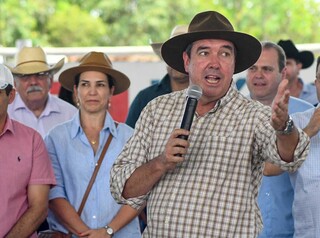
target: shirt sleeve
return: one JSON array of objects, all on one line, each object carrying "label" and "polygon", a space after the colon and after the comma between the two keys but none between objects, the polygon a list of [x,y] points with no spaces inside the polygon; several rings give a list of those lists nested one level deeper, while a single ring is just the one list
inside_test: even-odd
[{"label": "shirt sleeve", "polygon": [[276,132],[271,125],[269,119],[265,121],[259,125],[256,133],[257,137],[257,143],[261,145],[257,146],[260,148],[259,154],[267,161],[279,166],[282,170],[290,172],[294,172],[301,166],[303,162],[306,158],[308,153],[310,141],[308,136],[298,127],[299,137],[299,141],[297,146],[295,149],[293,161],[288,163],[288,162],[282,160],[278,152],[277,145],[277,141]]},{"label": "shirt sleeve", "polygon": [[39,133],[35,133],[34,136],[32,147],[33,147],[33,162],[30,184],[45,184],[54,185],[57,183],[56,182],[51,162],[44,142],[42,138]]}]

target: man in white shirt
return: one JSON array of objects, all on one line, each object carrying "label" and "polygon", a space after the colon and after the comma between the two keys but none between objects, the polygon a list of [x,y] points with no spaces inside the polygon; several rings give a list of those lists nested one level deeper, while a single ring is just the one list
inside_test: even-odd
[{"label": "man in white shirt", "polygon": [[15,85],[17,92],[16,98],[13,103],[9,105],[8,112],[11,118],[16,120],[36,130],[44,137],[48,131],[56,125],[72,118],[77,110],[74,106],[57,97],[53,96],[49,93],[53,80],[53,75],[59,71],[64,64],[64,59],[62,59],[54,65],[49,65],[47,62],[46,55],[41,47],[24,47],[16,54],[16,65],[13,67],[9,67],[15,79]]},{"label": "man in white shirt", "polygon": [[[316,108],[310,109],[304,112],[293,114],[292,117],[296,125],[304,130],[311,139],[310,142],[310,150],[307,158],[305,162],[297,171],[290,175],[290,178],[294,188],[293,216],[294,218],[295,229],[294,238],[312,237],[319,237],[320,231],[320,205],[319,201],[320,187],[320,134],[320,104]],[[318,57],[317,62],[315,85],[316,86],[318,99],[320,102],[320,57]]]}]

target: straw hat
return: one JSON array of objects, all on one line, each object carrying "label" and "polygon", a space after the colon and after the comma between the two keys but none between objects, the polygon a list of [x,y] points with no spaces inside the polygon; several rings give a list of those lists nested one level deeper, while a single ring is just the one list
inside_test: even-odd
[{"label": "straw hat", "polygon": [[254,64],[261,54],[261,44],[257,39],[250,35],[243,33],[234,31],[233,27],[229,20],[219,13],[214,11],[207,11],[198,14],[193,18],[189,25],[188,32],[174,37],[164,42],[161,48],[161,53],[162,57],[167,64],[174,69],[183,73],[185,73],[184,64],[182,55],[188,45],[195,41],[205,39],[221,39],[229,41],[235,45],[236,51],[235,73],[241,72]]},{"label": "straw hat", "polygon": [[101,52],[90,52],[83,56],[78,66],[67,69],[61,73],[59,77],[59,81],[63,87],[71,91],[73,91],[74,84],[76,76],[83,72],[88,71],[96,71],[104,73],[114,79],[114,87],[115,85],[114,95],[121,93],[128,89],[130,85],[130,81],[128,77],[124,74],[119,71],[114,69],[110,60],[107,55]]},{"label": "straw hat", "polygon": [[44,51],[41,47],[23,47],[16,55],[16,66],[14,67],[7,66],[11,71],[13,75],[20,74],[34,74],[42,72],[51,72],[54,74],[58,72],[62,67],[64,64],[64,58],[59,61],[55,64],[50,66],[47,62],[46,55]]},{"label": "straw hat", "polygon": [[[171,32],[170,39],[175,36],[183,34],[188,32],[188,26],[186,25],[178,25],[174,27]],[[154,52],[157,56],[162,59],[161,52],[161,47],[163,43],[163,42],[159,43],[150,43],[151,46]]]},{"label": "straw hat", "polygon": [[302,69],[308,68],[309,67],[313,64],[314,60],[314,56],[312,52],[310,51],[303,51],[299,52],[297,48],[295,47],[294,43],[290,40],[280,40],[278,43],[278,45],[282,47],[285,52],[287,59],[289,59],[289,58],[297,60],[302,63]]}]

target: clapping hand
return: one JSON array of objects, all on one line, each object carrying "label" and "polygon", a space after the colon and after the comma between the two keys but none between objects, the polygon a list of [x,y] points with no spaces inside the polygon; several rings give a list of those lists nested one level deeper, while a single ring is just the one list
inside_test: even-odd
[{"label": "clapping hand", "polygon": [[290,91],[287,89],[288,81],[287,79],[283,79],[279,85],[277,93],[273,101],[272,105],[272,109],[271,124],[275,130],[280,131],[284,129],[288,120],[288,106],[290,95]]}]

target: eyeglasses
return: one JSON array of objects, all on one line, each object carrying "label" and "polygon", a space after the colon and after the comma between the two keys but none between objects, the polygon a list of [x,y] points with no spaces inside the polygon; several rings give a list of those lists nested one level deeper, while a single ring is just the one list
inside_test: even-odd
[{"label": "eyeglasses", "polygon": [[23,81],[27,81],[34,77],[35,79],[39,80],[43,80],[47,79],[50,75],[50,73],[48,72],[38,72],[40,73],[32,74],[23,74],[17,75],[18,78]]}]

